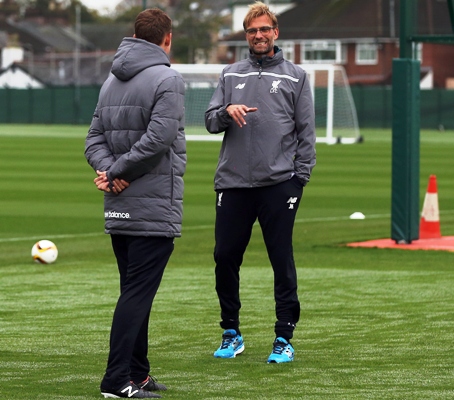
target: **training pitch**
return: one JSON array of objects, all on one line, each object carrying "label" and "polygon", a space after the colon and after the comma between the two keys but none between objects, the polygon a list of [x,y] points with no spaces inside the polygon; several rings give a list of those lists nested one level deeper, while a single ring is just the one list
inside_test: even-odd
[{"label": "training pitch", "polygon": [[[215,359],[212,354],[220,343],[219,310],[214,288],[213,254],[215,197],[212,183],[220,141],[188,141],[188,162],[185,185],[183,236],[175,241],[175,249],[153,307],[150,330],[150,358],[153,375],[168,386],[163,399],[215,400],[240,399],[378,399],[454,399],[454,253],[439,251],[411,251],[346,247],[345,243],[390,237],[391,197],[391,131],[363,130],[364,143],[353,145],[317,145],[317,164],[303,197],[294,230],[294,255],[298,270],[301,317],[294,336],[295,362],[285,365],[266,365],[273,341],[274,311],[272,274],[259,228],[255,229],[241,269],[242,327],[246,350],[238,358],[227,360]],[[87,400],[100,399],[99,384],[106,364],[111,318],[120,287],[108,236],[103,233],[102,193],[91,183],[95,175],[82,156],[87,126],[54,126],[0,125],[0,168],[2,172],[0,210],[0,399]],[[454,132],[425,131],[421,133],[420,205],[424,198],[429,175],[436,174],[442,235],[454,235]],[[51,239],[59,248],[58,262],[47,266],[33,263],[29,252],[38,239]],[[364,213],[365,219],[352,221],[349,217],[354,212]],[[187,134],[203,134],[203,128],[190,128]]]}]

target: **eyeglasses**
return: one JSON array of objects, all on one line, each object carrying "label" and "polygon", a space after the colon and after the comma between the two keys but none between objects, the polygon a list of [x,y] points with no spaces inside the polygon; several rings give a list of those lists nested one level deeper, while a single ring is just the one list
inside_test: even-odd
[{"label": "eyeglasses", "polygon": [[268,34],[271,30],[277,28],[273,26],[262,26],[264,27],[256,28],[250,28],[245,30],[246,34],[251,36],[255,36],[259,31],[263,34]]}]

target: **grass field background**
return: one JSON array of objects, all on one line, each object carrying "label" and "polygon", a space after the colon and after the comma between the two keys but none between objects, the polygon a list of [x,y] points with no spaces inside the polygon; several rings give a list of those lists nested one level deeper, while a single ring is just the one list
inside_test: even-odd
[{"label": "grass field background", "polygon": [[[164,399],[454,399],[454,252],[364,249],[344,247],[347,242],[390,237],[391,131],[362,130],[366,142],[358,145],[317,145],[317,166],[304,194],[294,231],[294,250],[298,273],[302,314],[293,341],[296,351],[295,362],[285,365],[266,365],[273,339],[274,313],[272,274],[259,229],[255,229],[241,270],[242,324],[246,352],[232,360],[213,359],[212,353],[220,345],[219,310],[214,288],[213,253],[214,200],[213,178],[220,142],[189,142],[184,205],[183,237],[177,240],[175,249],[154,304],[151,320],[150,355],[152,373],[169,386]],[[92,183],[94,176],[83,155],[86,126],[48,126],[0,125],[0,338],[0,399],[100,399],[99,386],[105,367],[111,318],[118,294],[118,278],[108,236],[103,233],[102,195]],[[430,173],[437,176],[442,235],[454,235],[454,132],[422,131],[421,136],[421,208]],[[60,253],[56,263],[47,267],[32,263],[30,253],[33,243],[41,238],[55,241]],[[357,210],[365,214],[366,220],[350,220],[348,216]],[[202,133],[195,129],[188,129],[188,133]]]}]

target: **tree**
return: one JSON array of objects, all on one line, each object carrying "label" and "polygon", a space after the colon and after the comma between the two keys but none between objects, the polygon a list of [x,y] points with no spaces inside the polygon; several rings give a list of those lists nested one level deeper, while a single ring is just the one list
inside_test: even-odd
[{"label": "tree", "polygon": [[17,14],[24,15],[37,15],[47,17],[54,17],[56,16],[65,18],[74,23],[76,16],[76,7],[80,5],[81,15],[81,22],[86,23],[93,23],[106,22],[106,18],[99,15],[97,11],[91,11],[79,0],[0,0],[0,8],[4,11],[13,11]]},{"label": "tree", "polygon": [[70,21],[75,24],[76,18],[76,8],[80,6],[80,15],[81,23],[94,23],[101,22],[104,18],[100,16],[97,11],[92,11],[87,8],[84,4],[82,4],[80,0],[70,0],[67,6],[67,10],[69,13]]},{"label": "tree", "polygon": [[[211,0],[175,0],[168,2],[157,0],[147,0],[147,7],[156,7],[161,8],[171,16],[173,23],[172,58],[179,63],[194,63],[199,57],[208,59],[209,54],[215,44],[214,38],[216,38],[222,21],[221,17],[217,16],[213,8],[220,7],[218,3]],[[141,12],[143,7],[139,5],[137,0],[122,0],[116,9],[117,14],[114,22],[133,22],[138,13]]]},{"label": "tree", "polygon": [[16,14],[20,12],[20,4],[17,3],[13,0],[4,0],[4,1],[0,3],[0,10],[4,16],[12,15]]},{"label": "tree", "polygon": [[221,18],[215,14],[209,5],[210,1],[206,0],[195,1],[189,0],[180,0],[174,10],[173,21],[174,31],[172,49],[173,58],[180,63],[195,63],[198,56],[202,56],[208,59],[209,53],[215,44],[213,38],[217,37],[218,30],[221,24]]},{"label": "tree", "polygon": [[126,9],[116,16],[115,21],[116,22],[120,22],[133,23],[138,14],[142,11],[142,8],[137,6],[133,6],[132,8]]}]

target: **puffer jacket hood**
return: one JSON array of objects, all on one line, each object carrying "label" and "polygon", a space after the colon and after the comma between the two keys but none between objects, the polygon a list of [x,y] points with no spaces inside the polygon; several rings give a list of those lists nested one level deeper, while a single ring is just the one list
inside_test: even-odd
[{"label": "puffer jacket hood", "polygon": [[128,81],[145,69],[157,65],[165,65],[170,67],[170,61],[168,56],[162,48],[156,45],[141,39],[133,38],[124,38],[118,49],[113,62],[111,71],[120,81]]}]

